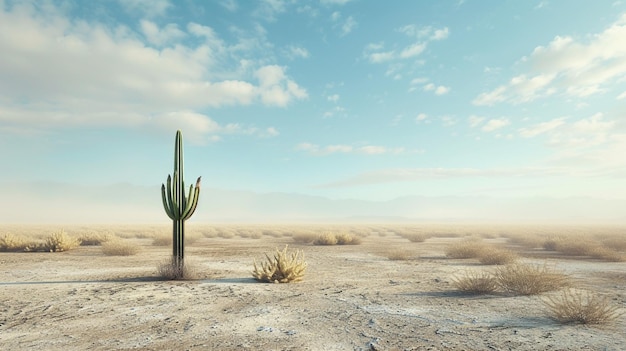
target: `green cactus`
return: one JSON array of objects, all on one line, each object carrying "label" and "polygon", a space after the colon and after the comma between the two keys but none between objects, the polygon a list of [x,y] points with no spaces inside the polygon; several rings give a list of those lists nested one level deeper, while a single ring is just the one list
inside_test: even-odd
[{"label": "green cactus", "polygon": [[191,217],[195,211],[198,203],[200,188],[201,177],[198,177],[195,187],[192,184],[189,188],[188,196],[185,195],[185,188],[183,174],[183,150],[182,133],[179,129],[176,134],[175,145],[174,168],[173,177],[168,174],[167,185],[163,184],[161,189],[163,205],[166,213],[173,222],[173,250],[172,263],[177,274],[177,278],[181,278],[184,271],[184,227],[185,221]]}]

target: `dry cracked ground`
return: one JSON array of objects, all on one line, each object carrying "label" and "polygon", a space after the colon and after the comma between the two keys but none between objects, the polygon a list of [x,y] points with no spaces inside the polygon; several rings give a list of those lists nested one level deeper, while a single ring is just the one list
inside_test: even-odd
[{"label": "dry cracked ground", "polygon": [[[202,238],[187,247],[187,257],[200,277],[194,281],[164,281],[157,279],[156,267],[168,257],[170,250],[167,246],[152,246],[150,237],[123,239],[141,246],[140,252],[132,256],[105,256],[99,246],[83,246],[67,252],[53,253],[0,252],[0,348],[7,350],[395,350],[626,350],[626,317],[621,317],[607,325],[593,326],[562,324],[549,317],[541,296],[467,295],[455,290],[452,278],[470,269],[492,269],[475,261],[445,258],[445,247],[460,238],[434,237],[420,243],[413,243],[397,235],[369,235],[358,245],[317,246],[310,244],[296,244],[292,238],[264,236],[257,238]],[[549,262],[572,277],[578,286],[588,288],[611,299],[616,305],[626,307],[626,263],[552,257]],[[303,249],[308,266],[304,281],[293,284],[268,284],[254,281],[251,276],[252,262],[287,244],[292,249]],[[411,254],[406,260],[390,260],[387,253],[399,249]],[[544,262],[543,258],[536,256],[522,259],[529,262]]]}]

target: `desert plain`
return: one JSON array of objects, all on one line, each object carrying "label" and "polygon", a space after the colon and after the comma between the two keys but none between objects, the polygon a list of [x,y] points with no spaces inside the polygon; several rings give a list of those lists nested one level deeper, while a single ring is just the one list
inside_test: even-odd
[{"label": "desert plain", "polygon": [[[78,226],[63,228],[72,237],[100,236],[122,242],[136,249],[131,255],[106,254],[99,242],[60,252],[0,252],[0,348],[4,350],[498,350],[626,350],[626,262],[620,258],[626,254],[626,227],[537,226],[436,224],[280,225],[205,225],[190,223],[187,228],[186,263],[194,272],[193,280],[163,280],[156,269],[172,255],[167,240],[170,225]],[[558,300],[559,290],[530,295],[521,295],[499,290],[481,295],[459,290],[457,281],[476,273],[491,274],[504,265],[484,264],[475,258],[451,258],[449,248],[472,243],[513,251],[517,263],[547,267],[568,277],[571,288],[593,294],[611,307],[612,318],[598,324],[568,323],[555,319],[545,302],[550,296]],[[287,245],[289,250],[301,250],[308,265],[302,282],[279,284],[257,282],[252,276],[253,260],[261,262]],[[0,233],[41,240],[60,226],[13,226],[0,227]],[[353,245],[317,245],[310,239],[327,232],[347,233],[357,239]],[[545,243],[556,238],[580,248],[595,246],[611,251],[611,256],[593,255],[583,250],[562,252]]]}]

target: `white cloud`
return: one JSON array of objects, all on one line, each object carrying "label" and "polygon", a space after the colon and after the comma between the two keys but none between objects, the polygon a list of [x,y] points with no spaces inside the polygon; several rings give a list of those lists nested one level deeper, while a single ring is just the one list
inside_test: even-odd
[{"label": "white cloud", "polygon": [[147,17],[152,17],[163,16],[172,5],[169,0],[119,0],[120,5],[126,10],[130,12],[138,12]]},{"label": "white cloud", "polygon": [[442,40],[448,38],[449,34],[449,30],[446,26],[445,28],[435,30],[432,36],[431,37],[432,40]]},{"label": "white cloud", "polygon": [[351,1],[352,0],[320,0],[320,3],[324,5],[344,5]]},{"label": "white cloud", "polygon": [[341,28],[341,35],[344,36],[350,33],[356,28],[358,24],[356,20],[351,16],[349,16],[344,23]]},{"label": "white cloud", "polygon": [[403,49],[400,54],[400,58],[404,59],[413,57],[417,56],[423,52],[426,47],[426,43],[415,43]]},{"label": "white cloud", "polygon": [[267,21],[272,22],[276,20],[278,15],[285,12],[287,8],[286,6],[286,2],[282,0],[261,0],[258,7],[254,13],[255,16],[262,19]]},{"label": "white cloud", "polygon": [[237,0],[224,0],[220,1],[220,5],[221,5],[229,11],[231,12],[235,12],[237,11],[239,7],[237,2],[235,1]]},{"label": "white cloud", "polygon": [[[209,107],[263,103],[268,105],[285,106],[295,100],[307,98],[307,92],[285,74],[286,67],[262,64],[242,58],[249,55],[249,48],[239,42],[229,47],[212,28],[192,23],[181,29],[174,25],[159,26],[148,20],[141,21],[139,34],[124,26],[71,20],[59,9],[52,7],[42,10],[25,3],[0,9],[0,51],[6,60],[0,60],[0,76],[14,78],[0,80],[0,94],[3,100],[0,121],[27,128],[43,128],[81,125],[135,127],[156,123],[152,116],[172,114],[183,115],[186,121],[190,122],[190,114]],[[203,42],[189,46],[180,40],[189,36],[201,37]],[[164,48],[149,47],[148,42]],[[24,99],[30,100],[29,104],[20,103]]]},{"label": "white cloud", "polygon": [[300,58],[308,58],[310,54],[309,55],[309,51],[305,48],[294,46],[289,46],[286,52],[286,56],[291,59]]},{"label": "white cloud", "polygon": [[424,85],[423,90],[426,91],[433,91],[437,95],[443,95],[447,94],[450,90],[450,88],[449,87],[441,86],[436,86],[436,85],[432,83],[427,83],[429,84]]},{"label": "white cloud", "polygon": [[626,97],[626,91],[624,92],[619,95],[618,95],[616,99],[621,100],[625,99]]},{"label": "white cloud", "polygon": [[558,118],[550,121],[544,122],[539,123],[531,127],[527,128],[521,128],[519,131],[521,136],[527,138],[531,138],[543,134],[560,126],[565,123],[565,118]]},{"label": "white cloud", "polygon": [[160,47],[179,40],[185,37],[186,33],[180,30],[176,24],[169,24],[162,28],[160,28],[153,22],[146,20],[141,20],[140,23],[141,29],[146,38],[150,43]]},{"label": "white cloud", "polygon": [[448,87],[442,86],[438,86],[435,90],[435,94],[438,95],[443,95],[447,94],[450,90],[450,88]]},{"label": "white cloud", "polygon": [[415,119],[417,121],[415,122],[420,122],[424,121],[429,117],[426,114],[422,113],[421,113],[417,115]]},{"label": "white cloud", "polygon": [[405,152],[405,148],[390,148],[382,146],[370,145],[356,147],[344,144],[338,144],[328,145],[324,147],[319,145],[306,142],[296,145],[295,150],[298,151],[303,151],[315,156],[323,156],[340,153],[343,154],[354,154],[373,155],[396,154],[400,154]]},{"label": "white cloud", "polygon": [[474,128],[479,126],[486,118],[484,117],[472,115],[472,116],[469,117],[469,123],[471,128]]},{"label": "white cloud", "polygon": [[334,94],[327,97],[328,102],[329,101],[334,102],[336,103],[339,100],[340,96],[338,94]]},{"label": "white cloud", "polygon": [[521,60],[529,65],[533,73],[520,75],[511,79],[508,83],[488,92],[480,94],[473,102],[477,105],[492,105],[499,102],[523,103],[556,94],[574,98],[584,98],[594,95],[603,94],[626,77],[626,51],[623,40],[626,36],[626,14],[623,14],[618,20],[601,32],[593,35],[588,35],[586,41],[578,40],[568,36],[556,36],[547,46],[537,46],[530,55]]},{"label": "white cloud", "polygon": [[481,130],[485,132],[491,132],[504,127],[510,124],[509,120],[505,118],[502,118],[498,119],[492,119],[485,123]]},{"label": "white cloud", "polygon": [[364,50],[364,56],[368,58],[371,63],[381,63],[394,60],[403,60],[412,59],[418,56],[424,52],[429,42],[437,40],[442,40],[448,37],[449,31],[447,27],[440,29],[434,29],[431,27],[419,27],[415,25],[408,25],[397,29],[397,31],[413,38],[413,42],[407,45],[394,45],[394,50],[384,50],[384,43],[371,43],[366,46]]}]

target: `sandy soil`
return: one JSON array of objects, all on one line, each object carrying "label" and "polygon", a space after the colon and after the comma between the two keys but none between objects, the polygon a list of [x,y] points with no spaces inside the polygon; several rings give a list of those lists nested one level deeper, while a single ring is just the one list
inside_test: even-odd
[{"label": "sandy soil", "polygon": [[[422,350],[626,350],[626,316],[604,327],[560,324],[549,318],[540,297],[520,297],[500,295],[472,296],[457,293],[452,284],[452,277],[471,269],[492,269],[470,260],[445,259],[444,246],[459,238],[432,238],[423,243],[413,243],[397,236],[367,237],[360,246],[319,246],[294,244],[292,239],[264,236],[260,239],[202,239],[187,248],[188,258],[203,277],[193,281],[158,281],[155,268],[170,255],[170,248],[152,246],[150,239],[127,239],[142,245],[141,254],[124,257],[104,256],[99,247],[84,247],[64,253],[0,253],[0,348],[7,350]],[[588,260],[554,259],[556,266],[576,279],[578,287],[586,287],[611,297],[616,304],[626,307],[626,263],[610,263]],[[296,284],[266,284],[251,279],[252,259],[262,260],[264,254],[286,245],[304,250],[309,267],[304,281]],[[391,261],[383,254],[393,249],[411,250],[416,258],[402,261]],[[544,262],[540,259],[525,259],[531,262]]]}]

